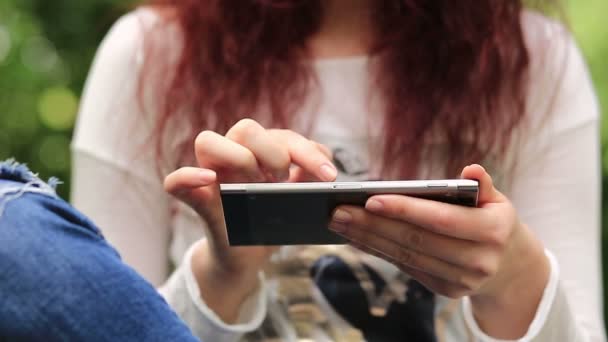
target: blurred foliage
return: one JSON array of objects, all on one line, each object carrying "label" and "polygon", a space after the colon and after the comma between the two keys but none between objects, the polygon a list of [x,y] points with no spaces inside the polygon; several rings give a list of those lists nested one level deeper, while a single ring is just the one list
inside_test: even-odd
[{"label": "blurred foliage", "polygon": [[[58,191],[66,199],[69,193],[70,163],[69,145],[80,94],[91,62],[98,45],[112,23],[133,6],[133,0],[0,0],[0,160],[12,156],[29,164],[32,169],[39,171],[42,177],[57,176],[66,182]],[[608,106],[608,25],[604,25],[602,13],[608,13],[608,0],[570,0],[564,3],[570,26],[574,32],[588,62],[605,116]],[[604,187],[608,186],[608,121],[602,120],[603,170]],[[608,201],[603,200],[603,213],[608,213]],[[604,217],[604,233],[608,232],[608,220]],[[608,264],[607,256],[604,256],[605,269]],[[608,195],[608,188],[604,188],[603,193]],[[603,275],[608,276],[606,269]]]},{"label": "blurred foliage", "polygon": [[608,122],[607,118],[608,114],[608,26],[603,22],[601,13],[608,13],[608,0],[569,0],[566,4],[566,11],[568,15],[570,27],[578,41],[588,64],[600,102],[602,113],[601,129],[602,145],[602,244],[603,275],[604,295],[604,317],[608,317],[608,247],[608,221]]},{"label": "blurred foliage", "polygon": [[116,18],[129,10],[130,2],[122,0],[52,0],[0,0],[0,160],[11,156],[28,163],[31,168],[38,171],[45,178],[55,174],[67,184],[59,187],[61,197],[67,198],[69,193],[70,152],[69,147],[72,130],[78,107],[78,99],[94,54],[99,43]]}]

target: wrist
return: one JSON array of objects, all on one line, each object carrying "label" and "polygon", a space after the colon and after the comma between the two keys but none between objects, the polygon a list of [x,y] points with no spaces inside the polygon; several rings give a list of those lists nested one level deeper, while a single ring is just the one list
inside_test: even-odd
[{"label": "wrist", "polygon": [[242,304],[256,289],[259,282],[259,270],[254,270],[240,271],[224,268],[213,256],[206,241],[202,241],[196,245],[191,261],[193,274],[200,290],[201,298],[209,308],[213,310],[220,319],[229,324],[236,322]]},{"label": "wrist", "polygon": [[550,276],[551,267],[541,242],[533,236],[526,226],[522,226],[517,239],[521,242],[515,244],[508,253],[509,257],[505,259],[505,264],[499,274],[477,294],[469,296],[474,316],[480,328],[493,337],[505,339],[516,339],[522,337],[527,331],[530,324],[534,318]]}]

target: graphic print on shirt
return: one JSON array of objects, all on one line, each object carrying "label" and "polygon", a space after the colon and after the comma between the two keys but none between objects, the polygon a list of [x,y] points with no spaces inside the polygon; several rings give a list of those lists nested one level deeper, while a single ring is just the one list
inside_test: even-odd
[{"label": "graphic print on shirt", "polygon": [[[387,284],[379,274],[370,267],[364,263],[352,264],[335,255],[325,255],[317,260],[311,270],[311,274],[316,284],[332,307],[347,321],[354,327],[362,332],[364,339],[369,342],[386,341],[436,341],[434,326],[434,294],[416,281],[406,276],[394,279],[392,284]],[[394,292],[394,282],[403,285],[398,289],[399,293]]]},{"label": "graphic print on shirt", "polygon": [[333,157],[333,161],[339,173],[348,177],[356,177],[366,175],[368,174],[368,169],[367,167],[356,152],[343,147],[337,147],[332,149]]},{"label": "graphic print on shirt", "polygon": [[344,137],[325,135],[316,135],[312,139],[326,146],[332,152],[333,158],[333,162],[338,172],[337,181],[365,181],[370,179],[370,176],[373,172],[370,167],[373,163],[370,162],[369,149],[370,139],[366,137],[361,137],[357,138],[351,137]]}]

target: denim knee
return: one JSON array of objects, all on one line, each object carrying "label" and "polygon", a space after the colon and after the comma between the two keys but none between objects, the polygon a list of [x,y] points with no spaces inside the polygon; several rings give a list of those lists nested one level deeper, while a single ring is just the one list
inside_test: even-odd
[{"label": "denim knee", "polygon": [[105,240],[93,223],[55,195],[52,184],[44,183],[25,168],[16,163],[0,163],[0,340],[37,340],[54,341],[87,340],[105,341],[116,340],[142,340],[151,341],[174,340],[194,340],[188,329],[151,285],[144,280],[133,270],[122,262],[118,254]]},{"label": "denim knee", "polygon": [[53,184],[44,183],[20,164],[4,162],[0,164],[0,295],[0,339],[10,337],[11,340],[58,340],[67,337],[62,333],[70,330],[64,324],[65,316],[63,311],[80,304],[82,292],[78,278],[87,279],[87,273],[95,272],[95,260],[85,256],[93,244],[97,244],[109,254],[118,255],[106,244],[97,228],[55,195]]}]

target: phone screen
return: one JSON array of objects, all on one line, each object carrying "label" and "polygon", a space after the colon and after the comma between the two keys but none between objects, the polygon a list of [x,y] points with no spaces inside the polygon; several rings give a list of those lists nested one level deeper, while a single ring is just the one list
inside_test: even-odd
[{"label": "phone screen", "polygon": [[[223,203],[228,233],[230,245],[282,245],[305,244],[340,244],[346,241],[328,229],[328,225],[331,213],[338,204],[345,204],[364,205],[368,194],[346,194],[308,193],[306,194],[237,194],[223,195]],[[246,218],[242,213],[247,213]]]}]

